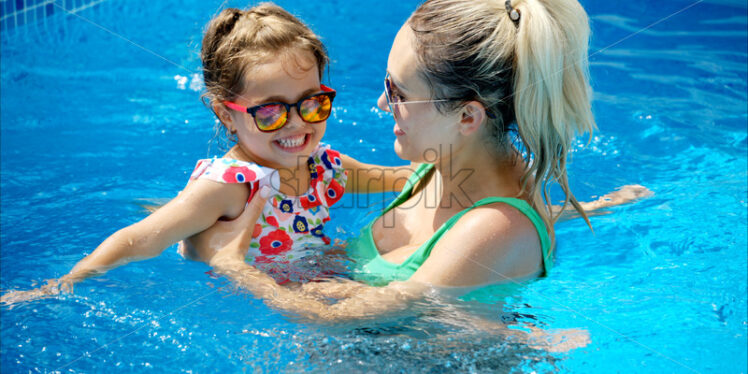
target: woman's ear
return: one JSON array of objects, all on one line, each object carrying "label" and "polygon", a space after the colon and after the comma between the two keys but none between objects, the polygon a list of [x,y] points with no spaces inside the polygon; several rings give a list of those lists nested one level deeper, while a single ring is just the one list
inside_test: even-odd
[{"label": "woman's ear", "polygon": [[479,130],[485,121],[486,115],[485,107],[480,103],[476,101],[471,101],[464,105],[461,111],[461,116],[459,128],[461,134],[466,136],[474,133]]},{"label": "woman's ear", "polygon": [[231,116],[229,110],[225,106],[220,103],[214,103],[211,107],[218,118],[222,123],[231,133],[235,132],[235,127]]}]

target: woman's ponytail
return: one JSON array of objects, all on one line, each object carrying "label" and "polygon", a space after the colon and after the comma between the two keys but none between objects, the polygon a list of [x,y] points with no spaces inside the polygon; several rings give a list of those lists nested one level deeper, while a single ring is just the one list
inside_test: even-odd
[{"label": "woman's ponytail", "polygon": [[569,188],[567,172],[567,159],[574,135],[593,132],[595,125],[591,109],[591,94],[589,86],[588,54],[589,25],[586,13],[576,0],[514,0],[510,5],[522,15],[518,25],[515,53],[514,105],[519,134],[530,158],[529,168],[523,182],[533,198],[545,202],[535,201],[537,207],[546,206],[547,224],[552,225],[556,220],[547,209],[550,205],[549,190],[551,182],[558,183],[565,195],[564,206],[570,202],[589,224],[589,220]]}]

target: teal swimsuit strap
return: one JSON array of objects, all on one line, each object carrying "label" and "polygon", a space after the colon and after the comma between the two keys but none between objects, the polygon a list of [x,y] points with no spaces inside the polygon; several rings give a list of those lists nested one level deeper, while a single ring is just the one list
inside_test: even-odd
[{"label": "teal swimsuit strap", "polygon": [[[433,247],[440,239],[464,214],[473,209],[481,206],[496,203],[504,203],[513,207],[528,217],[535,227],[539,237],[543,258],[544,269],[546,274],[550,271],[554,260],[550,257],[550,238],[546,229],[544,222],[536,210],[525,201],[517,198],[497,197],[487,197],[476,202],[471,206],[459,212],[444,223],[434,234],[430,239],[426,242],[408,259],[403,264],[415,262],[422,264],[430,254]],[[382,215],[386,212],[403,203],[411,197],[412,190],[415,184],[428,172],[433,168],[434,164],[421,164],[411,176],[406,183],[402,191],[388,207],[383,211]]]},{"label": "teal swimsuit strap", "polygon": [[414,172],[408,179],[399,195],[390,203],[380,216],[392,209],[400,205],[410,198],[413,188],[417,182],[421,180],[425,174],[429,172],[433,168],[433,164],[420,164]]}]

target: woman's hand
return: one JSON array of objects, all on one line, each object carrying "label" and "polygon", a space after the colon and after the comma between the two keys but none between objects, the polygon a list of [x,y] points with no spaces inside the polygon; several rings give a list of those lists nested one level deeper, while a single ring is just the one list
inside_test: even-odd
[{"label": "woman's hand", "polygon": [[311,282],[304,284],[299,288],[301,292],[315,298],[323,298],[340,299],[349,298],[353,296],[367,288],[367,286],[361,283],[355,281],[344,279],[336,279],[324,280],[317,282]]},{"label": "woman's hand", "polygon": [[243,212],[236,218],[230,221],[220,221],[200,235],[203,242],[199,243],[193,242],[195,244],[207,247],[213,251],[213,255],[209,258],[209,263],[212,267],[219,268],[224,268],[238,262],[243,263],[251,242],[256,224],[271,193],[269,187],[262,187],[260,190],[245,207]]}]

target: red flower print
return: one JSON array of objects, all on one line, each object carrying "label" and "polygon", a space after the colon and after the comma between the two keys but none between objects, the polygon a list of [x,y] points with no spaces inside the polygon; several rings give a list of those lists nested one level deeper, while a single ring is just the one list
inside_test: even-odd
[{"label": "red flower print", "polygon": [[265,220],[268,224],[277,228],[279,227],[279,224],[277,220],[274,216],[267,216],[265,219]]},{"label": "red flower print", "polygon": [[192,179],[198,179],[207,169],[208,164],[203,160],[199,160],[197,164],[192,173],[190,177]]},{"label": "red flower print", "polygon": [[322,237],[323,242],[327,245],[330,245],[331,241],[331,239],[329,237],[325,236]]},{"label": "red flower print", "polygon": [[326,152],[328,156],[331,161],[334,161],[335,164],[340,165],[341,165],[340,154],[339,152],[331,149],[327,149]]},{"label": "red flower print", "polygon": [[281,230],[276,230],[263,237],[260,240],[260,252],[265,255],[276,255],[287,251],[291,249],[293,244],[293,241],[285,231]]},{"label": "red flower print", "polygon": [[324,179],[324,175],[325,169],[321,165],[317,165],[316,168],[316,172],[313,174],[317,176],[315,177],[311,180],[310,184],[312,187],[316,187],[317,183],[323,180]]},{"label": "red flower print", "polygon": [[250,181],[254,181],[256,178],[256,174],[246,166],[239,167],[235,166],[227,168],[222,177],[225,182],[230,183],[244,183]]},{"label": "red flower print", "polygon": [[336,151],[332,150],[326,150],[321,156],[320,158],[327,168],[328,169],[332,169],[335,167],[340,167],[342,164],[340,157],[340,153]]},{"label": "red flower print", "polygon": [[344,188],[336,180],[332,179],[329,184],[325,190],[324,195],[328,207],[329,207],[336,203],[342,197],[344,193]]},{"label": "red flower print", "polygon": [[318,206],[321,205],[321,201],[317,195],[317,193],[316,189],[312,189],[314,190],[310,193],[306,195],[299,198],[300,204],[301,204],[303,209],[307,210]]},{"label": "red flower print", "polygon": [[255,181],[256,182],[251,183],[250,189],[250,193],[249,197],[247,201],[251,201],[254,196],[259,190],[259,182]]},{"label": "red flower print", "polygon": [[261,224],[255,224],[254,230],[252,236],[252,238],[256,238],[261,235],[262,231],[262,227]]}]

